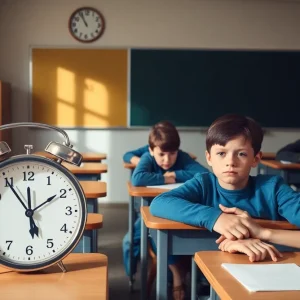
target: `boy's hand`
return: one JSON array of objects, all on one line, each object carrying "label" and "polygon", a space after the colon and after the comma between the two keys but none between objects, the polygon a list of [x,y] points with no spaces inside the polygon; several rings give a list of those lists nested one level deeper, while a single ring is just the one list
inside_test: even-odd
[{"label": "boy's hand", "polygon": [[171,177],[176,178],[176,176],[175,172],[171,172],[167,171],[169,172],[165,172],[163,176],[166,177]]},{"label": "boy's hand", "polygon": [[[234,215],[230,214],[222,213],[218,219],[217,220],[213,228],[213,230],[219,233],[225,237],[226,238],[230,240],[249,238],[250,236],[249,228],[250,222],[249,224],[248,218]],[[220,238],[216,241],[218,241],[222,238]]]},{"label": "boy's hand", "polygon": [[136,166],[137,166],[140,160],[140,158],[136,156],[133,156],[130,161],[130,162]]},{"label": "boy's hand", "polygon": [[282,254],[272,245],[263,242],[258,239],[251,239],[231,241],[231,240],[226,239],[219,245],[219,249],[225,252],[234,253],[238,252],[243,253],[249,256],[249,260],[252,262],[257,261],[261,261],[265,259],[268,254],[273,261],[277,261],[277,257],[282,257]]},{"label": "boy's hand", "polygon": [[167,172],[165,173],[164,173],[165,183],[168,184],[176,183],[176,177],[175,172]]},{"label": "boy's hand", "polygon": [[[265,239],[267,229],[263,228],[251,218],[251,217],[247,212],[235,207],[231,208],[228,208],[220,204],[219,206],[221,210],[225,213],[230,214],[234,214],[239,217],[247,219],[247,225],[249,233],[252,238],[257,238],[263,240]],[[219,239],[217,239],[216,243],[221,243],[225,238],[223,234]]]}]

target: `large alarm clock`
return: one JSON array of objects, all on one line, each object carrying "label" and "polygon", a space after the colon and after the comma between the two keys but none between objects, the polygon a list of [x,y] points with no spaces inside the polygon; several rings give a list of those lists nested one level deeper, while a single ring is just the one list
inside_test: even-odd
[{"label": "large alarm clock", "polygon": [[[53,160],[32,154],[32,145],[25,145],[26,153],[8,158],[0,163],[0,264],[14,270],[21,271],[31,271],[45,268],[57,262],[63,272],[67,271],[62,263],[62,259],[69,254],[79,241],[83,233],[87,216],[86,203],[84,193],[77,179],[60,162],[65,161],[76,165],[80,165],[82,158],[81,154],[73,150],[66,132],[56,127],[38,123],[16,123],[0,126],[0,130],[16,127],[36,127],[55,130],[61,133],[65,138],[65,143],[50,142],[45,151],[55,156],[58,160]],[[5,142],[0,142],[0,157],[6,156],[11,150]]]}]

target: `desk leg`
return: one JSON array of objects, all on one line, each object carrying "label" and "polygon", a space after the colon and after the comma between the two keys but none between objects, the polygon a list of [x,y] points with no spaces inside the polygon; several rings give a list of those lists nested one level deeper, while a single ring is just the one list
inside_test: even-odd
[{"label": "desk leg", "polygon": [[157,233],[157,270],[156,291],[156,300],[167,300],[168,298],[168,284],[167,280],[168,268],[168,252],[169,254],[168,245],[168,232],[163,230],[158,230]]},{"label": "desk leg", "polygon": [[[143,300],[147,299],[147,276],[148,254],[147,249],[148,251],[148,229],[145,225],[144,221],[142,219],[141,222],[141,271],[141,299]],[[141,201],[141,207],[144,206],[148,206],[150,201],[146,198],[142,198]]]},{"label": "desk leg", "polygon": [[129,267],[130,265],[129,274],[129,287],[131,293],[133,290],[134,279],[133,274],[133,244],[134,226],[133,227],[134,219],[134,197],[130,197],[129,206],[129,222],[128,226],[129,230],[129,240],[130,244]]},{"label": "desk leg", "polygon": [[194,259],[194,256],[192,256],[191,261],[191,300],[196,300],[197,298],[197,267],[196,263]]},{"label": "desk leg", "polygon": [[[91,199],[87,199],[87,207],[88,213],[97,213],[98,211],[98,200],[95,198],[89,198]],[[98,231],[96,230],[92,230],[92,251],[93,253],[97,253],[98,251]]]},{"label": "desk leg", "polygon": [[220,300],[220,299],[215,291],[212,287],[211,285],[210,287],[210,296],[209,300]]}]

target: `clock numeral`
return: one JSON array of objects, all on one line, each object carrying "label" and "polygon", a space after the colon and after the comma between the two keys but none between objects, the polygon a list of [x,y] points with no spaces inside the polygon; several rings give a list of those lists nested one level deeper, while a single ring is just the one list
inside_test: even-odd
[{"label": "clock numeral", "polygon": [[100,20],[99,16],[98,18],[97,16],[95,20],[97,21],[95,22],[97,22],[101,21]]},{"label": "clock numeral", "polygon": [[52,243],[53,239],[47,239],[47,248],[51,248],[55,245],[54,244],[53,241]]},{"label": "clock numeral", "polygon": [[47,179],[47,185],[51,185],[50,180],[50,176],[47,176],[48,181]]},{"label": "clock numeral", "polygon": [[85,10],[85,15],[87,15],[87,17],[90,13],[90,11],[89,10]]},{"label": "clock numeral", "polygon": [[33,247],[29,245],[29,246],[26,247],[26,254],[28,255],[32,255],[33,253]]},{"label": "clock numeral", "polygon": [[61,231],[65,232],[66,234],[67,232],[66,224],[64,224],[60,230]]},{"label": "clock numeral", "polygon": [[72,23],[72,27],[76,27],[77,24],[74,22]]},{"label": "clock numeral", "polygon": [[67,212],[64,214],[68,215],[72,215],[72,207],[68,206],[66,208]]},{"label": "clock numeral", "polygon": [[[5,180],[5,187],[8,187],[10,183],[11,186],[13,186],[13,177],[10,177],[9,179],[6,177]],[[8,180],[11,182],[8,183]]]},{"label": "clock numeral", "polygon": [[5,242],[9,244],[7,248],[7,250],[9,250],[11,245],[13,241],[7,241]]},{"label": "clock numeral", "polygon": [[101,26],[101,24],[99,22],[97,26],[99,29]]},{"label": "clock numeral", "polygon": [[87,39],[88,37],[87,33],[86,35],[85,33],[84,38]]},{"label": "clock numeral", "polygon": [[[28,172],[23,172],[24,177],[23,180],[24,181],[34,181],[34,172],[30,171],[27,173]],[[28,175],[28,180],[27,178]]]},{"label": "clock numeral", "polygon": [[92,33],[90,34],[92,38],[94,37],[94,33]]},{"label": "clock numeral", "polygon": [[75,19],[77,22],[80,20],[79,16],[76,16]]},{"label": "clock numeral", "polygon": [[60,198],[66,198],[66,189],[61,189],[60,192],[61,193]]}]

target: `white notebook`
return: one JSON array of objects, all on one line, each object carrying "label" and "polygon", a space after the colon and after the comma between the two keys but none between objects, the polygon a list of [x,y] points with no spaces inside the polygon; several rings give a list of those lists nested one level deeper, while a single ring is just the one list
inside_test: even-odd
[{"label": "white notebook", "polygon": [[173,184],[158,185],[150,186],[146,186],[149,188],[156,188],[167,189],[171,190],[176,188],[182,185],[184,183],[175,183]]},{"label": "white notebook", "polygon": [[244,286],[247,290],[251,292],[262,291],[277,291],[296,290],[300,290],[300,269],[297,265],[292,263],[284,264],[277,263],[273,264],[237,264],[223,263],[222,266],[224,268]]}]

